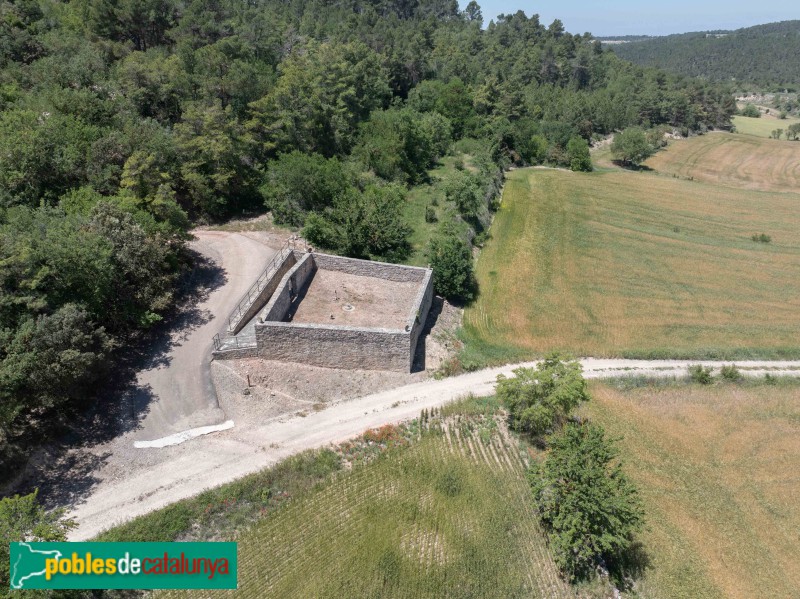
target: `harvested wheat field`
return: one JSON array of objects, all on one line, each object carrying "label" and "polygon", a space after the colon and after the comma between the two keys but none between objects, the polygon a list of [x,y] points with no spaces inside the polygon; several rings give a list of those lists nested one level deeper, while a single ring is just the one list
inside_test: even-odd
[{"label": "harvested wheat field", "polygon": [[638,487],[645,504],[648,529],[641,537],[651,565],[638,585],[641,596],[659,598],[701,598],[724,597],[747,599],[755,597],[795,598],[800,588],[800,501],[800,387],[797,383],[730,385],[645,387],[621,391],[602,384],[592,384],[593,397],[585,409],[589,416],[604,427],[611,436],[622,437],[619,443],[625,468]]},{"label": "harvested wheat field", "polygon": [[723,133],[715,133],[671,142],[667,149],[658,153],[647,161],[646,165],[660,173],[693,178],[694,180],[749,190],[800,193],[800,142],[770,139],[746,135]]},{"label": "harvested wheat field", "polygon": [[[544,169],[522,169],[510,172],[490,239],[478,260],[477,275],[480,287],[478,299],[465,311],[464,338],[468,349],[491,357],[498,347],[513,347],[522,355],[535,355],[556,350],[591,356],[713,358],[752,357],[775,358],[800,356],[800,296],[797,292],[800,270],[800,194],[754,192],[642,172],[611,170],[586,174]],[[762,233],[772,238],[769,243],[754,241],[750,237]]]},{"label": "harvested wheat field", "polygon": [[[472,419],[457,415],[443,427],[438,419],[410,446],[389,451],[372,462],[344,474],[311,493],[301,496],[239,538],[239,594],[244,597],[331,597],[409,597],[554,598],[575,596],[572,590],[559,577],[531,507],[531,497],[520,448],[494,416]],[[387,428],[375,433],[376,440],[386,433]],[[207,595],[229,596],[223,591]]]}]

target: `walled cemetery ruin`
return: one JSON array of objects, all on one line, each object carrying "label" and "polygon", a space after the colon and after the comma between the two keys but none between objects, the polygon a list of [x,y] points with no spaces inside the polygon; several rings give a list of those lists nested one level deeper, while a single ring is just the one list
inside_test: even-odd
[{"label": "walled cemetery ruin", "polygon": [[352,369],[411,371],[418,342],[433,299],[432,273],[430,269],[348,258],[298,249],[288,241],[239,303],[229,318],[226,336],[214,336],[213,359],[230,359],[254,357],[326,367]]}]

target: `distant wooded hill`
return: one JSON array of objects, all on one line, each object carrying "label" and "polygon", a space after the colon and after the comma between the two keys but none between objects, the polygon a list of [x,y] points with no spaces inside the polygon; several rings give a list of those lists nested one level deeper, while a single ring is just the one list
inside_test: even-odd
[{"label": "distant wooded hill", "polygon": [[[756,86],[762,89],[796,91],[800,86],[800,20],[792,20],[755,26],[734,31],[709,31],[640,39],[633,36],[603,39],[607,44],[620,57],[641,65],[657,67],[687,75],[717,80],[734,81],[742,87]],[[608,44],[609,41],[624,41],[628,43]]]}]

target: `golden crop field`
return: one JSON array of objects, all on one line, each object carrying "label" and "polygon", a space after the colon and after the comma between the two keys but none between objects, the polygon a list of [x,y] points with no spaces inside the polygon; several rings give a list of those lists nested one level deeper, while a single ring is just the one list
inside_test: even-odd
[{"label": "golden crop field", "polygon": [[[529,168],[509,172],[501,206],[491,230],[491,237],[476,263],[480,296],[465,312],[463,337],[469,350],[496,360],[502,347],[514,348],[520,355],[539,355],[556,349],[589,356],[687,357],[800,357],[800,194],[743,190],[652,173],[607,169],[593,173],[576,173],[560,170]],[[758,232],[771,236],[771,243],[753,242],[750,237]]]},{"label": "golden crop field", "polygon": [[722,597],[749,599],[754,597],[795,598],[800,588],[800,500],[800,385],[737,385],[650,387],[621,391],[599,384],[592,384],[593,398],[584,409],[593,420],[601,424],[611,436],[622,437],[619,443],[626,470],[638,487],[646,508],[647,528],[641,539],[651,564],[638,586],[641,596],[668,599],[679,597],[698,599]]},{"label": "golden crop field", "polygon": [[[239,538],[239,596],[261,598],[428,597],[565,598],[575,596],[570,587],[560,579],[531,506],[531,496],[519,445],[492,416],[473,426],[461,416],[442,427],[438,423],[408,448],[388,452],[374,461],[301,496]],[[225,590],[206,595],[228,596]]]},{"label": "golden crop field", "polygon": [[780,119],[765,117],[756,118],[740,116],[733,116],[732,121],[736,128],[737,133],[748,135],[752,135],[769,138],[774,130],[779,129],[785,130],[793,124],[800,122],[800,119],[794,118]]},{"label": "golden crop field", "polygon": [[660,173],[691,177],[695,180],[750,190],[800,192],[800,142],[768,139],[746,135],[723,133],[714,133],[671,142],[667,150],[658,153],[647,161],[646,165]]}]

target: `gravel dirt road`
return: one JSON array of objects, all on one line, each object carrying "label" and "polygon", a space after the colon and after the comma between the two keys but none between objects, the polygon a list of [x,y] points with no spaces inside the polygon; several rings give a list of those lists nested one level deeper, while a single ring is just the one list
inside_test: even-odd
[{"label": "gravel dirt road", "polygon": [[[367,429],[416,417],[422,409],[441,405],[470,393],[485,395],[492,394],[497,375],[510,373],[514,367],[535,365],[526,363],[487,369],[440,380],[428,380],[334,404],[323,410],[306,416],[280,417],[260,422],[250,422],[219,433],[194,439],[180,446],[181,452],[166,453],[163,460],[148,460],[149,468],[131,472],[126,476],[99,482],[80,504],[74,506],[70,514],[79,524],[70,536],[72,540],[88,539],[111,526],[268,466],[294,453],[343,441],[358,435]],[[587,379],[637,375],[662,377],[683,376],[689,364],[699,362],[670,360],[650,361],[588,358],[582,360]],[[737,363],[745,375],[782,374],[800,375],[800,362],[743,361]],[[143,457],[151,452],[169,451],[161,449],[141,449]],[[718,368],[723,363],[701,362]]]},{"label": "gravel dirt road", "polygon": [[171,340],[172,345],[166,359],[139,373],[137,377],[137,388],[149,390],[135,398],[135,411],[143,416],[135,436],[136,441],[151,441],[197,427],[219,424],[225,420],[225,415],[219,407],[211,380],[209,369],[212,336],[225,330],[229,313],[275,253],[273,249],[247,236],[237,233],[199,230],[194,232],[196,239],[190,243],[192,248],[213,261],[223,269],[224,283],[209,293],[208,297],[197,307],[198,322],[187,331],[177,331]]}]

